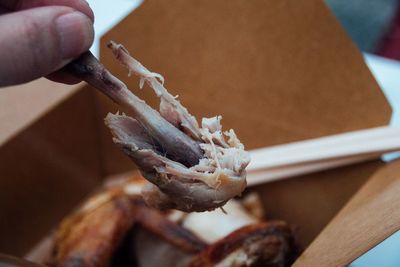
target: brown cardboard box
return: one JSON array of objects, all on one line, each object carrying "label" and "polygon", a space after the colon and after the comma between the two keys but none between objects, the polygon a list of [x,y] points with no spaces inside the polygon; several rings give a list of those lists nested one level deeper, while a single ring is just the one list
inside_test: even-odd
[{"label": "brown cardboard box", "polygon": [[[165,75],[167,87],[197,116],[223,115],[224,128],[234,128],[248,149],[255,148],[387,124],[391,113],[389,106],[364,63],[362,56],[343,31],[321,0],[294,1],[202,0],[176,0],[170,1],[148,0],[101,39],[103,48],[110,39],[122,43],[149,69]],[[112,144],[110,136],[102,121],[106,113],[118,110],[110,101],[87,86],[83,88],[54,88],[54,84],[41,80],[14,90],[2,90],[0,96],[1,108],[0,127],[6,132],[0,135],[0,191],[0,251],[21,256],[59,222],[89,192],[106,176],[134,168],[133,164]],[[352,195],[382,163],[371,162],[263,185],[254,189],[261,193],[269,217],[283,219],[297,226],[300,244],[305,248]],[[150,90],[138,91],[138,81],[134,78],[126,78],[126,71],[113,60],[110,52],[102,49],[101,61],[114,73],[125,81],[132,90],[155,106],[156,100]]]}]

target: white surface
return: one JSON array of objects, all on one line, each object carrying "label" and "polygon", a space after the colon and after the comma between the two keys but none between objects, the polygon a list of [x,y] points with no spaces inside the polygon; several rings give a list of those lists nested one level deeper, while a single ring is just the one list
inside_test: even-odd
[{"label": "white surface", "polygon": [[117,24],[137,7],[138,7],[143,0],[114,0],[110,1],[106,0],[86,0],[89,4],[94,12],[95,16],[95,22],[94,24],[96,36],[95,37],[95,41],[91,49],[94,55],[99,56],[99,45],[100,37],[108,31]]},{"label": "white surface", "polygon": [[377,56],[366,54],[365,57],[366,62],[378,83],[387,97],[393,109],[393,114],[391,124],[394,125],[400,125],[400,62],[383,58]]},{"label": "white surface", "polygon": [[[393,61],[370,55],[364,55],[368,65],[392,106],[394,112],[391,123],[394,125],[400,125],[400,63]],[[99,51],[99,38],[111,28],[119,22],[142,2],[141,0],[117,0],[111,1],[87,0],[94,11],[96,19],[95,21],[96,41],[91,49],[97,56]],[[400,245],[400,233],[396,233],[378,246],[354,262],[350,267],[368,267],[372,266],[389,267],[396,267],[400,266],[400,255],[399,251]]]},{"label": "white surface", "polygon": [[[365,55],[365,59],[367,64],[388,100],[391,105],[393,112],[391,121],[391,125],[400,125],[400,62],[391,60],[376,56],[372,55]],[[385,160],[391,160],[400,157],[400,153],[393,153],[384,157]]]}]

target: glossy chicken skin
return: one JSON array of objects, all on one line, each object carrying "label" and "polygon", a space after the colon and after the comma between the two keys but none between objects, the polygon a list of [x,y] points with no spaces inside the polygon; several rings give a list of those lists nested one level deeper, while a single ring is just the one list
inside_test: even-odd
[{"label": "glossy chicken skin", "polygon": [[[285,222],[277,221],[265,221],[254,214],[249,213],[240,202],[227,206],[228,220],[222,212],[205,213],[189,214],[177,211],[161,212],[146,206],[139,195],[140,190],[145,182],[138,176],[131,176],[103,189],[88,200],[80,209],[63,221],[56,233],[51,266],[76,267],[131,266],[149,267],[154,266],[170,267],[175,266],[189,267],[200,266],[260,266],[283,267],[290,266],[297,254],[297,250],[291,228]],[[209,232],[216,227],[220,230],[210,236]],[[226,234],[220,234],[224,228]],[[122,258],[127,260],[121,263]]]}]

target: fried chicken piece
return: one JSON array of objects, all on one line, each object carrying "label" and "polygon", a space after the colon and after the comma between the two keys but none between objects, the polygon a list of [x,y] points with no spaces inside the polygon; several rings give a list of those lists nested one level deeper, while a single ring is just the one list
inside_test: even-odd
[{"label": "fried chicken piece", "polygon": [[[260,266],[283,267],[290,266],[297,255],[297,249],[292,230],[285,222],[277,221],[265,222],[259,215],[259,210],[252,214],[246,210],[241,201],[231,200],[224,206],[225,213],[219,210],[202,213],[184,213],[176,211],[167,214],[168,218],[184,228],[189,230],[208,244],[207,248],[200,253],[196,254],[185,252],[178,246],[173,246],[168,242],[144,228],[138,229],[133,238],[133,250],[140,267],[164,266],[169,267],[197,267],[220,266],[233,267]],[[252,197],[253,205],[252,210],[254,210],[254,194]]]},{"label": "fried chicken piece", "polygon": [[206,244],[189,231],[168,220],[167,218],[157,211],[147,207],[136,189],[143,186],[145,180],[135,176],[120,183],[115,183],[93,196],[78,210],[62,222],[55,235],[54,246],[50,265],[60,267],[102,267],[109,266],[112,257],[130,230],[136,225],[141,225],[170,244],[181,249],[185,253],[197,253],[203,250],[206,246]]},{"label": "fried chicken piece", "polygon": [[[169,211],[163,212],[146,206],[139,193],[144,184],[144,180],[137,176],[113,182],[91,198],[78,210],[64,221],[56,232],[52,265],[67,267],[93,267],[112,266],[112,257],[120,256],[121,242],[126,248],[127,258],[132,259],[124,265],[145,267],[158,266],[168,267],[227,266],[270,266],[283,267],[288,266],[294,259],[297,253],[292,231],[286,223],[277,221],[263,222],[261,218],[247,212],[238,200],[227,206],[228,220],[223,212],[215,211],[210,212],[189,214],[178,211]],[[212,228],[224,229],[221,234],[208,234]],[[197,226],[202,225],[199,230],[192,230]],[[202,221],[198,225],[195,220]]]},{"label": "fried chicken piece", "polygon": [[290,266],[293,262],[297,253],[295,244],[291,229],[285,222],[271,222],[254,224],[243,227],[233,232],[224,238],[209,246],[206,250],[194,257],[188,265],[188,267],[254,267],[258,266],[281,267]]},{"label": "fried chicken piece", "polygon": [[85,267],[103,267],[107,266],[113,254],[127,232],[131,227],[134,219],[131,205],[128,197],[119,197],[88,213],[82,214],[78,214],[66,220],[61,226],[57,233],[55,242],[56,246],[54,252],[54,265],[58,267],[80,266]]},{"label": "fried chicken piece", "polygon": [[143,190],[143,197],[149,205],[161,209],[173,208],[188,212],[212,210],[222,206],[230,199],[242,193],[246,186],[246,173],[245,169],[251,159],[233,130],[222,132],[221,116],[210,118],[203,118],[200,127],[197,121],[178,100],[167,91],[163,85],[164,80],[161,75],[149,71],[129,54],[123,46],[110,41],[109,46],[118,60],[132,72],[140,77],[140,87],[146,84],[155,91],[161,102],[159,112],[153,109],[127,89],[126,85],[111,74],[90,54],[85,54],[68,67],[77,75],[104,93],[127,110],[128,114],[109,114],[105,119],[105,123],[110,129],[114,137],[113,141],[136,163],[145,178],[152,183]]}]

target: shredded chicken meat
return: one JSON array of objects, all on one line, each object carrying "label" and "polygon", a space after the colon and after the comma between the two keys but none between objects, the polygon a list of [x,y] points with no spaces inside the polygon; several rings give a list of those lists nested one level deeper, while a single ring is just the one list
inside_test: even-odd
[{"label": "shredded chicken meat", "polygon": [[110,42],[109,47],[117,59],[132,73],[140,77],[139,88],[147,84],[160,99],[160,105],[159,112],[153,109],[127,89],[126,85],[111,74],[91,54],[86,54],[71,64],[70,69],[80,77],[100,90],[127,110],[127,114],[109,114],[105,119],[105,123],[112,132],[114,142],[120,146],[123,150],[137,165],[146,179],[150,182],[142,191],[143,196],[147,204],[162,209],[173,208],[185,211],[201,211],[212,210],[222,206],[230,199],[242,193],[246,186],[246,167],[251,159],[233,129],[223,132],[221,124],[221,116],[210,118],[203,118],[200,126],[197,121],[179,101],[176,97],[172,96],[164,86],[164,78],[159,74],[150,71],[132,57],[122,45]]}]

